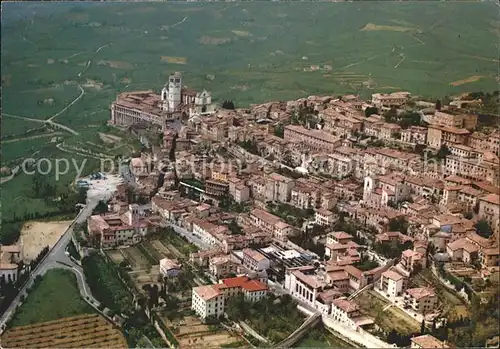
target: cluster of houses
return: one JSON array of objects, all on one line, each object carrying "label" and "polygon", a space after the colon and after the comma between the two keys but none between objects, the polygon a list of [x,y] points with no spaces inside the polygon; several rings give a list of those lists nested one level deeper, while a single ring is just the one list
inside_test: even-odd
[{"label": "cluster of houses", "polygon": [[[123,187],[109,204],[109,213],[90,217],[88,223],[89,238],[102,249],[135,244],[149,233],[168,225],[182,229],[197,240],[203,250],[190,255],[190,261],[203,267],[217,280],[217,284],[192,288],[192,309],[203,319],[216,318],[223,314],[229,297],[241,293],[248,301],[258,301],[268,293],[267,279],[278,282],[297,300],[348,327],[356,329],[373,326],[373,320],[362,315],[354,296],[369,286],[409,313],[426,319],[439,312],[440,305],[432,287],[409,288],[409,276],[427,266],[430,244],[434,253],[444,260],[478,265],[483,278],[499,278],[499,174],[500,132],[477,129],[477,116],[453,104],[436,109],[434,103],[417,101],[407,92],[372,95],[371,101],[362,101],[355,95],[318,97],[314,96],[286,102],[272,102],[233,110],[217,109],[212,106],[209,92],[198,94],[181,87],[174,76],[160,97],[142,93],[147,103],[130,95],[127,111],[119,98],[114,104],[112,123],[134,125],[136,118],[160,128],[163,135],[161,148],[131,160],[130,169],[135,181],[134,193],[146,199],[144,205],[131,204]],[[315,225],[325,227],[318,241],[326,247],[324,259],[289,240]],[[308,212],[304,226],[295,226],[288,220],[267,211],[269,202]],[[349,222],[372,232],[370,247],[362,244],[358,237],[332,228],[340,216]],[[400,117],[411,110],[421,116],[418,125],[402,127],[382,116],[388,111]],[[370,249],[373,244],[408,246],[394,259],[385,259]],[[412,338],[412,348],[447,347],[429,335]],[[161,262],[162,275],[176,276],[182,266],[176,261],[166,259]],[[432,155],[447,150],[437,166],[431,167],[422,154],[422,149]],[[487,238],[476,228],[479,222],[487,223],[493,233]],[[406,228],[399,231],[390,228],[390,222],[405,221]],[[359,266],[367,257],[378,265],[368,270]],[[175,151],[175,166],[166,160],[173,146]],[[181,121],[181,128],[169,127],[172,119]],[[144,111],[154,107],[158,114],[146,116]]]}]

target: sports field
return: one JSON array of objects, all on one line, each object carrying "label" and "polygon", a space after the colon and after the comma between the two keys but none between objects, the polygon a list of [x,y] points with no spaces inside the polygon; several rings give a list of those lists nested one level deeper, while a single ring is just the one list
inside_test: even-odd
[{"label": "sports field", "polygon": [[[332,3],[315,2],[161,3],[72,3],[2,3],[1,64],[2,86],[2,166],[13,167],[32,155],[36,158],[47,156],[86,157],[95,164],[100,158],[134,151],[127,141],[115,144],[107,142],[98,134],[110,132],[104,125],[109,116],[109,105],[119,92],[152,88],[159,90],[173,71],[183,72],[183,84],[196,89],[206,88],[212,91],[215,100],[233,99],[237,107],[268,100],[284,100],[312,94],[360,93],[365,98],[375,91],[409,90],[412,94],[436,97],[478,90],[491,91],[498,88],[497,71],[499,61],[496,43],[500,29],[495,4],[488,2],[414,2],[354,2]],[[26,206],[36,206],[27,192],[29,180],[20,176],[5,184],[3,197],[26,201]],[[29,209],[16,209],[18,217]],[[65,182],[73,179],[71,173],[65,176]]]}]

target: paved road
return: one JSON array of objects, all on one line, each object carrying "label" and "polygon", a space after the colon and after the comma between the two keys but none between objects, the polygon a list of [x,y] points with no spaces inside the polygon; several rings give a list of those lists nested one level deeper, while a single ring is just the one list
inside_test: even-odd
[{"label": "paved road", "polygon": [[43,276],[48,270],[55,268],[61,268],[73,271],[77,278],[77,282],[81,293],[85,298],[89,297],[92,302],[97,302],[91,295],[90,289],[85,280],[82,268],[72,261],[65,253],[65,249],[71,239],[74,225],[86,222],[87,218],[92,214],[92,210],[96,207],[99,201],[110,198],[111,193],[108,189],[107,191],[88,191],[93,194],[87,198],[87,204],[79,213],[73,222],[53,247],[43,261],[35,269],[31,274],[29,280],[20,291],[17,296],[6,311],[0,317],[0,331],[2,331],[6,323],[14,313],[20,299],[21,295],[27,296],[26,289],[32,286],[34,279],[39,275]]}]

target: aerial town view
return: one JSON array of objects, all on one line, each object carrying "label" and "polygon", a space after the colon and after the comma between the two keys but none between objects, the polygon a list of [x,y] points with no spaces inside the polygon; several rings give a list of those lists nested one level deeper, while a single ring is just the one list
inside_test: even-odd
[{"label": "aerial town view", "polygon": [[499,348],[500,216],[499,3],[487,1],[352,1],[321,2],[281,1],[75,2],[2,2],[1,55],[0,348],[470,348]]}]

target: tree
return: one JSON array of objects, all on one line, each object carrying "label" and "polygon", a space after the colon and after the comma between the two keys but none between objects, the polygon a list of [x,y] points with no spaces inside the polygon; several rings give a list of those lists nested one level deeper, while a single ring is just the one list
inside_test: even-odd
[{"label": "tree", "polygon": [[423,319],[421,323],[420,334],[423,335],[427,332],[426,331],[425,320]]},{"label": "tree", "polygon": [[437,101],[436,99],[435,105],[435,109],[439,111],[440,111],[442,107],[441,102],[439,99]]},{"label": "tree", "polygon": [[367,118],[374,114],[378,114],[378,112],[379,112],[377,107],[369,107],[365,109],[365,117],[367,117]]},{"label": "tree", "polygon": [[391,108],[391,109],[384,113],[384,117],[385,121],[389,123],[393,123],[397,122],[398,118],[397,111],[395,108]]},{"label": "tree", "polygon": [[485,238],[489,238],[493,233],[493,232],[489,224],[486,220],[482,219],[476,223],[475,226],[476,229],[479,235]]},{"label": "tree", "polygon": [[443,159],[447,156],[451,154],[451,152],[448,147],[444,144],[443,144],[438,151],[436,156],[437,156],[438,159]]},{"label": "tree", "polygon": [[281,124],[277,124],[274,128],[274,135],[281,138],[284,138],[284,126]]},{"label": "tree", "polygon": [[389,221],[389,231],[397,231],[403,233],[401,234],[406,234],[408,229],[408,222],[405,217],[401,216],[401,217],[394,218]]},{"label": "tree", "polygon": [[224,109],[234,110],[235,108],[234,102],[230,100],[226,100],[222,103],[221,107]]},{"label": "tree", "polygon": [[98,204],[94,210],[94,213],[97,214],[103,214],[107,212],[108,212],[108,206],[105,202],[101,200]]}]

